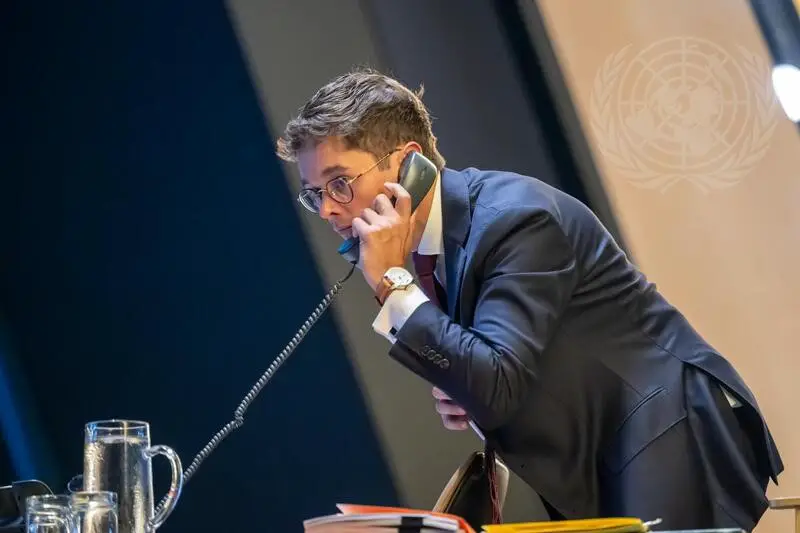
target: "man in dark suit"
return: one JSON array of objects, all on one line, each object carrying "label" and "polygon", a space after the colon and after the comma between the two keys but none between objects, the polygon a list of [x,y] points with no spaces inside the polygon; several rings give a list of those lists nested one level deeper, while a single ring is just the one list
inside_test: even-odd
[{"label": "man in dark suit", "polygon": [[[435,386],[438,408],[447,427],[461,430],[471,418],[503,461],[542,497],[554,518],[636,516],[646,520],[662,518],[664,528],[738,527],[751,531],[767,507],[765,489],[770,478],[776,481],[784,466],[754,397],[730,363],[709,345],[628,260],[598,219],[582,203],[534,178],[507,172],[448,169],[437,149],[428,113],[419,96],[396,81],[366,69],[344,74],[320,89],[289,123],[277,146],[280,157],[297,162],[303,185],[300,203],[329,222],[342,238],[357,236],[361,243],[359,267],[381,306],[373,327],[391,342],[390,356]],[[412,214],[410,196],[397,182],[402,161],[414,151],[424,154],[439,170],[436,182]],[[415,258],[416,280],[403,268],[409,256]]]}]

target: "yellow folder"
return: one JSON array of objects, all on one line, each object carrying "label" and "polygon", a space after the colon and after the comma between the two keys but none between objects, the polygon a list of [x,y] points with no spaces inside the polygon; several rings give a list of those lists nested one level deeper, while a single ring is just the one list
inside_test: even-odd
[{"label": "yellow folder", "polygon": [[486,525],[482,528],[485,533],[645,533],[650,530],[642,520],[635,518],[605,518],[601,519],[589,519],[508,524]]}]

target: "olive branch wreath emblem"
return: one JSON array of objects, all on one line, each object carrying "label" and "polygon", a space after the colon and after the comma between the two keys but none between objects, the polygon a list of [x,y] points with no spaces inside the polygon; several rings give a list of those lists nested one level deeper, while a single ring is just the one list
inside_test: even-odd
[{"label": "olive branch wreath emblem", "polygon": [[637,154],[632,144],[620,130],[626,126],[616,120],[612,103],[619,87],[632,45],[629,44],[617,52],[608,56],[599,69],[594,79],[590,101],[591,123],[599,150],[607,161],[635,185],[644,188],[662,192],[681,180],[689,180],[703,192],[732,186],[749,174],[765,155],[777,124],[775,112],[776,101],[769,84],[769,73],[768,64],[764,59],[741,46],[736,47],[749,91],[753,96],[755,112],[749,122],[751,130],[740,137],[737,148],[733,150],[712,169],[705,169],[701,172],[678,169],[665,170],[652,164]]}]

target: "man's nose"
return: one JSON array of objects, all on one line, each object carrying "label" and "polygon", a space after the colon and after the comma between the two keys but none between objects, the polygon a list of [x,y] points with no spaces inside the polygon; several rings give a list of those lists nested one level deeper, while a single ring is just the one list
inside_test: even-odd
[{"label": "man's nose", "polygon": [[321,202],[319,211],[319,215],[322,219],[327,220],[334,214],[336,213],[337,203],[327,194],[323,193],[321,198]]}]

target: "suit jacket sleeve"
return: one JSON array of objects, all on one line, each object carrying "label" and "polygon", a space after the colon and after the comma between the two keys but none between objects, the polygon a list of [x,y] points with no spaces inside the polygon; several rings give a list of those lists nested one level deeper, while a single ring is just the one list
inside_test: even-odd
[{"label": "suit jacket sleeve", "polygon": [[478,276],[480,288],[471,327],[462,327],[431,302],[425,302],[416,309],[397,333],[397,341],[390,350],[390,355],[412,371],[449,394],[485,430],[490,431],[504,424],[520,407],[537,376],[537,363],[555,329],[576,285],[577,273],[575,256],[558,222],[546,210],[508,210],[498,214],[483,230],[474,255],[469,261],[470,275]]}]

